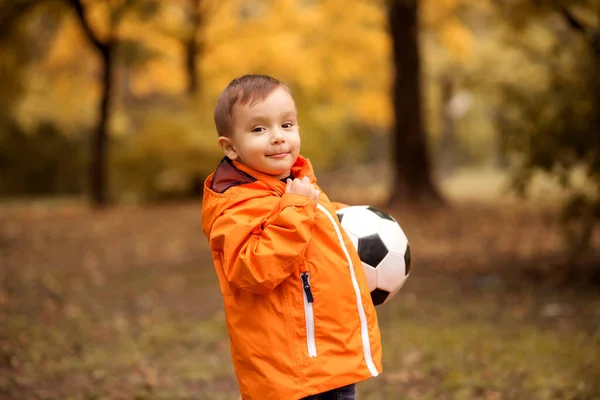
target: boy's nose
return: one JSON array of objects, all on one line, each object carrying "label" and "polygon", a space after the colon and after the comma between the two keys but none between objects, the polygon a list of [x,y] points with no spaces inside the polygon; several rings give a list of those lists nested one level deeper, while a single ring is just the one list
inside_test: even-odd
[{"label": "boy's nose", "polygon": [[284,135],[281,129],[277,129],[275,130],[274,130],[272,135],[271,142],[273,144],[281,143],[284,142]]}]

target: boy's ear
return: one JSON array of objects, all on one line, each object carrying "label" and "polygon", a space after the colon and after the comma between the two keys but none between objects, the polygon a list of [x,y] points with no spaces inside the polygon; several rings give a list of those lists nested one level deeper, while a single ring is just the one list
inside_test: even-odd
[{"label": "boy's ear", "polygon": [[232,142],[230,138],[224,136],[220,136],[218,139],[218,143],[221,148],[223,152],[229,159],[234,160],[238,158],[238,154],[234,147]]}]

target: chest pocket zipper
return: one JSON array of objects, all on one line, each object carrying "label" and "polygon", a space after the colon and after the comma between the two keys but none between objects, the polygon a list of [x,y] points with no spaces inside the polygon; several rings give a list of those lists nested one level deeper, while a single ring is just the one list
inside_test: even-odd
[{"label": "chest pocket zipper", "polygon": [[317,355],[315,336],[315,326],[313,305],[314,301],[310,285],[309,272],[303,272],[301,275],[303,294],[306,325],[306,332],[308,353],[309,357],[316,357]]}]

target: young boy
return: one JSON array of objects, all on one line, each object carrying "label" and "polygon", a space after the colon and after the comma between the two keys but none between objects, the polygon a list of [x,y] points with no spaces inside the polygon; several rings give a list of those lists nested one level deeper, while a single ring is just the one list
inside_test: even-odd
[{"label": "young boy", "polygon": [[340,226],[335,214],[336,207],[318,187],[310,162],[301,156],[297,110],[289,88],[280,81],[265,75],[247,75],[233,80],[223,91],[216,105],[214,115],[219,145],[226,155],[215,171],[206,179],[202,207],[203,229],[209,241],[223,296],[233,362],[243,400],[354,399],[355,383],[381,373],[381,344],[376,312],[372,303],[362,265],[351,241]]}]

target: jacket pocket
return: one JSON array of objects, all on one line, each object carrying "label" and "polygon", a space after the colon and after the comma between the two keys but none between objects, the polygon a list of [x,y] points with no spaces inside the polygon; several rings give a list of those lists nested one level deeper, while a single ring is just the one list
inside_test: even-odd
[{"label": "jacket pocket", "polygon": [[306,332],[308,356],[312,358],[317,356],[316,342],[315,337],[315,330],[314,311],[313,306],[314,300],[311,289],[310,282],[310,276],[309,272],[302,272],[301,275],[302,287],[304,303],[304,307],[306,326]]}]

